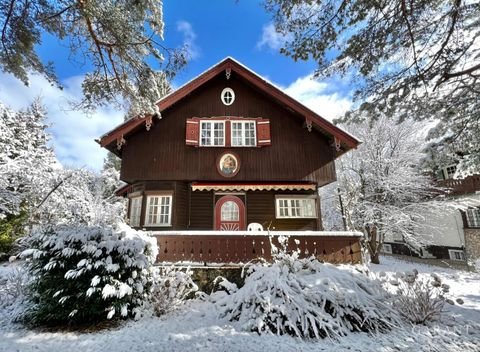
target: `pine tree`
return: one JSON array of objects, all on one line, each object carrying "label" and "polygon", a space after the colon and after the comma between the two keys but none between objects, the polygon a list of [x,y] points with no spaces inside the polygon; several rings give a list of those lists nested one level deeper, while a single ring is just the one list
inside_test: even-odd
[{"label": "pine tree", "polygon": [[432,150],[459,161],[459,174],[480,173],[480,20],[480,3],[476,1],[456,1],[438,0],[406,1],[402,0],[382,1],[354,0],[343,1],[325,0],[265,0],[266,9],[273,15],[276,30],[287,39],[281,51],[295,60],[314,59],[318,64],[316,77],[339,74],[350,80],[357,89],[355,95],[361,107],[347,116],[348,121],[363,119],[367,113],[371,119],[385,115],[397,121],[402,121],[408,118],[419,120],[436,120],[437,124],[429,136]]},{"label": "pine tree", "polygon": [[45,110],[40,101],[36,100],[26,110],[15,111],[0,103],[0,251],[8,252],[14,240],[25,233],[25,227],[30,211],[48,191],[51,175],[60,167],[52,150],[48,145],[49,137],[45,120]]},{"label": "pine tree", "polygon": [[111,168],[119,172],[121,167],[121,159],[114,154],[110,152],[108,152],[107,156],[104,160],[103,170],[107,170]]},{"label": "pine tree", "polygon": [[156,113],[154,102],[164,95],[168,82],[186,62],[186,49],[173,50],[162,45],[164,30],[162,0],[131,1],[127,0],[113,1],[91,0],[45,0],[22,1],[9,0],[0,2],[0,67],[3,71],[11,73],[27,85],[29,72],[36,72],[44,76],[52,83],[59,84],[52,62],[44,63],[37,53],[44,32],[57,38],[69,47],[71,53],[75,58],[91,65],[92,70],[85,75],[82,85],[83,99],[76,103],[77,107],[89,110],[107,103],[125,104],[136,113]]}]

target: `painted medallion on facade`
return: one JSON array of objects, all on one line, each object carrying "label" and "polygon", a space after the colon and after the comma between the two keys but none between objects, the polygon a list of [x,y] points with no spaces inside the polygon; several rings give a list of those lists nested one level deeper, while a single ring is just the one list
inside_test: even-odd
[{"label": "painted medallion on facade", "polygon": [[225,177],[231,177],[235,176],[238,172],[240,168],[240,162],[239,157],[235,154],[231,152],[226,152],[220,156],[217,160],[217,169],[220,174]]}]

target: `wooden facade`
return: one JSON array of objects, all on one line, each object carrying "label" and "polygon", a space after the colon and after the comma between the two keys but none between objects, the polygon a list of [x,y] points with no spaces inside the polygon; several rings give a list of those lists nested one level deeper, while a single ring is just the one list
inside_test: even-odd
[{"label": "wooden facade", "polygon": [[[162,120],[156,120],[150,130],[130,136],[121,150],[122,161],[121,179],[129,183],[148,180],[217,181],[226,181],[218,172],[215,165],[218,155],[225,151],[234,151],[240,158],[242,166],[234,181],[292,181],[296,180],[313,181],[322,186],[336,180],[334,162],[334,149],[327,138],[317,131],[308,132],[304,120],[295,117],[293,113],[271,100],[265,95],[251,87],[240,78],[234,75],[227,81],[224,75],[220,75],[194,92],[181,104],[177,104],[162,112]],[[185,138],[186,119],[193,117],[224,117],[262,118],[270,118],[272,145],[267,147],[244,147],[240,148],[206,147],[194,147],[186,145]],[[232,106],[224,106],[220,99],[221,90],[227,85],[235,90],[236,99]]]},{"label": "wooden facade", "polygon": [[[142,209],[139,227],[151,231],[159,229],[145,224],[147,204],[147,196],[157,193],[170,192],[173,196],[173,206],[171,226],[163,226],[161,230],[200,230],[205,231],[214,229],[214,210],[216,202],[228,192],[198,191],[192,191],[189,183],[178,181],[149,181],[135,184],[131,191],[130,195],[142,197]],[[259,223],[266,229],[285,231],[293,231],[297,230],[308,231],[319,231],[323,229],[320,216],[313,219],[277,219],[275,213],[275,195],[311,195],[318,198],[318,193],[309,191],[250,191],[248,192],[231,192],[242,200],[246,207],[246,223]],[[319,215],[321,210],[317,208],[317,214]],[[319,200],[315,203],[319,205]]]},{"label": "wooden facade", "polygon": [[[356,139],[297,102],[263,79],[232,59],[228,58],[157,103],[162,115],[140,117],[130,120],[100,138],[99,143],[122,158],[121,177],[128,185],[120,192],[131,199],[128,213],[132,226],[152,231],[201,231],[226,230],[224,237],[233,239],[233,231],[246,230],[249,223],[274,231],[322,231],[318,188],[336,180],[334,159],[360,143]],[[231,101],[226,102],[223,95],[228,89]],[[205,243],[196,237],[195,246]],[[246,247],[250,240],[239,241]],[[165,251],[166,243],[159,240]],[[311,249],[316,251],[319,247],[315,244]],[[216,243],[224,240],[218,237]]]}]

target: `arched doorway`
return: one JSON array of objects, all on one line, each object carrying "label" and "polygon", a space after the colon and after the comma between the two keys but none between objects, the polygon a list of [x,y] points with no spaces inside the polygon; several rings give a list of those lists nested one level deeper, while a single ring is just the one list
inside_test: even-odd
[{"label": "arched doorway", "polygon": [[240,231],[245,230],[245,206],[241,199],[235,196],[228,195],[221,198],[216,202],[215,209],[215,230],[220,231]]}]

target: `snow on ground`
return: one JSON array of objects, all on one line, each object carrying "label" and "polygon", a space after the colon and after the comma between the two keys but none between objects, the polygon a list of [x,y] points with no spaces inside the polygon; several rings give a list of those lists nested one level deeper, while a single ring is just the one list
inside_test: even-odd
[{"label": "snow on ground", "polygon": [[[448,306],[441,323],[429,326],[409,326],[385,334],[372,336],[364,333],[354,333],[336,342],[326,340],[318,341],[306,341],[286,336],[260,336],[255,333],[248,333],[241,331],[241,327],[232,323],[218,319],[216,309],[212,303],[197,300],[189,302],[181,309],[160,318],[151,318],[126,323],[119,327],[92,333],[66,332],[45,332],[28,330],[16,324],[7,323],[6,311],[0,311],[0,351],[26,351],[66,351],[70,352],[117,351],[139,352],[162,351],[260,351],[264,352],[297,351],[360,351],[364,352],[373,351],[389,352],[394,351],[458,351],[467,352],[480,351],[480,274],[413,263],[408,263],[392,257],[384,257],[381,265],[372,265],[371,270],[375,272],[387,272],[411,270],[415,268],[421,273],[437,273],[446,283],[450,284],[452,293],[457,298],[462,298],[466,303],[462,306]],[[0,267],[0,286],[3,278],[12,271],[11,265]]]}]

